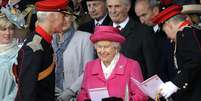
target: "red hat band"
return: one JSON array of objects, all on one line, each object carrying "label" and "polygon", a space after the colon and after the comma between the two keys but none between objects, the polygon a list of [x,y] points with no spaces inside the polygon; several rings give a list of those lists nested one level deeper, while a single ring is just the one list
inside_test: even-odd
[{"label": "red hat band", "polygon": [[182,6],[178,5],[173,5],[169,7],[162,11],[156,16],[152,19],[152,22],[156,24],[165,23],[163,22],[178,14],[181,13],[182,9]]},{"label": "red hat band", "polygon": [[54,11],[59,12],[67,9],[67,8],[69,1],[70,0],[44,0],[36,2],[35,6],[36,4],[36,10],[39,11]]}]

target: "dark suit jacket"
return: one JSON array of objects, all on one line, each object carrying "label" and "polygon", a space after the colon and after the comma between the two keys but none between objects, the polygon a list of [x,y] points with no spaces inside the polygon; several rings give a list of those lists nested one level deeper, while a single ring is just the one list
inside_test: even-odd
[{"label": "dark suit jacket", "polygon": [[[78,30],[85,31],[91,33],[95,32],[94,31],[95,25],[95,20],[93,19],[88,22],[83,24],[78,27]],[[101,25],[109,25],[111,22],[111,20],[108,14]]]},{"label": "dark suit jacket", "polygon": [[158,73],[159,66],[158,59],[159,59],[158,52],[158,48],[156,44],[156,38],[153,33],[153,29],[144,25],[140,24],[138,21],[134,21],[131,17],[130,19],[126,26],[121,30],[121,34],[126,38],[126,40],[122,45],[121,52],[126,56],[129,58],[137,60],[140,64],[144,78],[145,79]]},{"label": "dark suit jacket", "polygon": [[172,56],[173,56],[172,52],[174,51],[173,48],[174,50],[174,45],[170,43],[170,41],[167,37],[164,31],[160,30],[156,30],[158,31],[153,34],[155,35],[157,39],[157,43],[159,48],[160,61],[159,59],[160,63],[160,69],[159,73],[160,71],[159,75],[161,79],[165,82],[165,81],[169,81],[170,79],[170,78],[174,77],[175,73],[176,74],[175,70]]},{"label": "dark suit jacket", "polygon": [[179,31],[177,34],[176,52],[175,54],[177,61],[178,68],[177,70],[177,74],[174,79],[171,80],[176,86],[180,88],[172,97],[176,99],[173,101],[201,101],[200,93],[201,93],[201,51],[201,30],[200,30],[193,28],[187,27],[182,30],[184,31]]}]

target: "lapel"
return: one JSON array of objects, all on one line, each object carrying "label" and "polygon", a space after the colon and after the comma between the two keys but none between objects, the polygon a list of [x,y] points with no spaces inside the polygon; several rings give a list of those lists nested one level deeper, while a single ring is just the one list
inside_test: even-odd
[{"label": "lapel", "polygon": [[94,62],[94,64],[92,66],[93,70],[92,68],[92,74],[91,72],[92,76],[96,76],[98,78],[103,81],[107,81],[106,80],[103,73],[101,65],[101,60],[100,59],[96,59]]},{"label": "lapel", "polygon": [[90,33],[94,33],[95,25],[95,20],[93,20],[91,21],[89,27],[90,25]]},{"label": "lapel", "polygon": [[135,24],[134,20],[130,17],[128,22],[125,27],[121,30],[121,34],[126,38],[132,34],[133,34],[133,30],[135,29],[134,26],[135,28]]},{"label": "lapel", "polygon": [[95,20],[92,20],[90,24],[91,27],[94,28],[95,28]]},{"label": "lapel", "polygon": [[125,58],[126,57],[121,54],[119,59],[113,71],[112,72],[112,73],[108,79],[109,80],[116,78],[118,75],[124,75],[125,73],[126,66],[127,62],[127,59]]},{"label": "lapel", "polygon": [[102,24],[100,25],[109,25],[112,21],[108,14],[107,15]]}]

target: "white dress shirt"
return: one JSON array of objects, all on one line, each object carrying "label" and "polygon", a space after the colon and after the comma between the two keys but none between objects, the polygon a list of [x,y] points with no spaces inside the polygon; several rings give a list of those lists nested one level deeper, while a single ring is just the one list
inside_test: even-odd
[{"label": "white dress shirt", "polygon": [[159,25],[155,25],[153,28],[155,34],[158,30],[160,30],[160,29]]},{"label": "white dress shirt", "polygon": [[119,30],[122,30],[126,25],[129,21],[129,17],[127,17],[124,21],[118,24],[117,23],[113,23],[113,27],[117,28],[117,26],[120,26]]},{"label": "white dress shirt", "polygon": [[103,22],[107,15],[107,13],[103,18],[98,21],[95,19],[95,23],[94,21],[95,25],[96,26],[102,25]]}]

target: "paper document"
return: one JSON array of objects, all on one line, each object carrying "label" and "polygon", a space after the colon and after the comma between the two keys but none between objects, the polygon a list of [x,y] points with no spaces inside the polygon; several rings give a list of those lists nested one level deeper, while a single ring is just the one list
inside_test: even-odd
[{"label": "paper document", "polygon": [[93,89],[89,89],[89,93],[91,100],[92,101],[102,101],[103,97],[104,98],[110,97],[109,96],[107,88],[95,88]]},{"label": "paper document", "polygon": [[164,83],[157,75],[155,75],[151,77],[141,83],[135,79],[131,77],[132,81],[138,86],[143,93],[155,100],[159,92],[158,90],[159,90],[160,85]]}]

